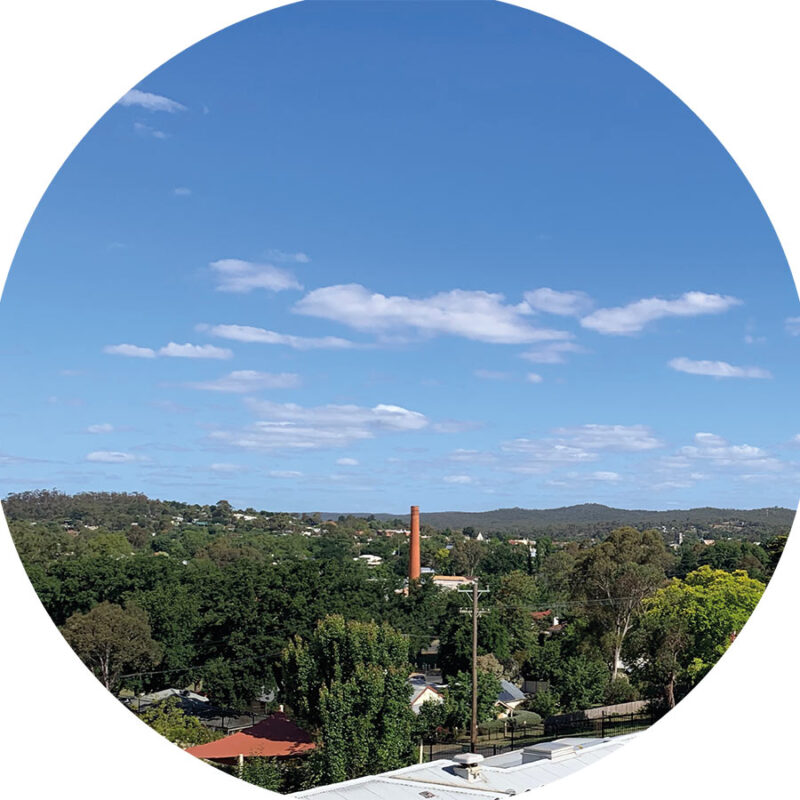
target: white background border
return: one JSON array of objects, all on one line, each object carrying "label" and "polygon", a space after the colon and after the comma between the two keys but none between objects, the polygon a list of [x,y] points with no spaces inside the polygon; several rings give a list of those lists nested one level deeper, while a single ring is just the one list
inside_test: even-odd
[{"label": "white background border", "polygon": [[[0,8],[0,57],[4,122],[0,130],[0,286],[19,240],[41,194],[77,142],[117,98],[165,60],[222,27],[282,3],[247,0],[69,0],[12,0]],[[720,138],[753,185],[778,232],[798,283],[800,260],[800,165],[798,4],[789,0],[763,0],[759,3],[715,0],[546,0],[516,3],[565,21],[611,45],[651,72],[687,103]],[[6,797],[140,798],[147,795],[181,797],[262,796],[258,789],[234,781],[182,753],[145,727],[110,697],[80,664],[47,618],[18,561],[4,522],[0,519],[0,586],[3,614],[3,653],[0,659],[2,767],[0,787]],[[796,797],[796,739],[800,713],[797,680],[800,655],[796,614],[800,607],[800,525],[795,524],[793,540],[762,602],[729,653],[692,695],[644,737],[614,756],[573,777],[540,790],[538,798],[721,796],[747,799],[765,792],[772,798]],[[14,374],[4,375],[4,392],[14,392]]]}]

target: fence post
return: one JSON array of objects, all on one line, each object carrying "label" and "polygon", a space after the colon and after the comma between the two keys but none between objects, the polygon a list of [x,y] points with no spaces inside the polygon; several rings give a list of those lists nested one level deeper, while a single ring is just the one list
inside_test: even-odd
[{"label": "fence post", "polygon": [[601,738],[605,738],[605,711],[604,711],[602,712],[601,713]]}]

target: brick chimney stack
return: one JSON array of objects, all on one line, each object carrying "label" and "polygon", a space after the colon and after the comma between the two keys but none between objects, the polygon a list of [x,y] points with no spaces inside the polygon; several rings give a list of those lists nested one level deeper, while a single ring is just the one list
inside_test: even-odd
[{"label": "brick chimney stack", "polygon": [[409,570],[408,572],[409,582],[419,580],[420,576],[420,538],[419,515],[419,506],[411,506],[410,542],[409,561]]}]

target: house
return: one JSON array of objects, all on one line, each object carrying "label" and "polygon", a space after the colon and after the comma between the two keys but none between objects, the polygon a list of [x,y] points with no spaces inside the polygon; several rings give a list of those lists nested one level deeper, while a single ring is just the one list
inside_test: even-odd
[{"label": "house", "polygon": [[500,680],[501,688],[495,706],[498,710],[498,718],[504,718],[513,716],[514,711],[527,699],[522,690],[507,680]]},{"label": "house", "polygon": [[187,752],[199,758],[227,764],[241,763],[244,758],[258,757],[285,758],[305,755],[316,747],[309,733],[300,728],[282,713],[278,712],[249,727],[218,740],[188,748]]},{"label": "house", "polygon": [[371,554],[363,554],[353,559],[355,561],[360,561],[370,567],[380,566],[383,562],[383,558],[379,556]]},{"label": "house", "polygon": [[423,704],[427,702],[433,702],[438,704],[442,704],[446,701],[444,695],[434,686],[426,683],[420,684],[411,683],[412,692],[410,702],[411,709],[415,714],[419,714]]},{"label": "house", "polygon": [[460,587],[473,584],[474,582],[472,578],[461,576],[455,576],[437,575],[432,578],[434,584],[440,588],[447,589],[456,589]]}]

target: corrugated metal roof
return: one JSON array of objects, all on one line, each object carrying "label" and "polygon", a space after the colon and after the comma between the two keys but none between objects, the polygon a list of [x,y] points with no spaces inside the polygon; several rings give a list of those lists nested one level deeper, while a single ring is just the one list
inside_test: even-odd
[{"label": "corrugated metal roof", "polygon": [[471,781],[456,772],[456,761],[444,759],[403,768],[398,770],[296,793],[292,797],[322,797],[326,800],[466,800],[470,798],[488,798],[498,800],[534,789],[571,774],[618,750],[637,734],[631,734],[610,739],[591,739],[567,738],[556,741],[562,747],[573,746],[574,755],[551,762],[547,757],[523,763],[522,749],[482,760],[478,780]]}]

